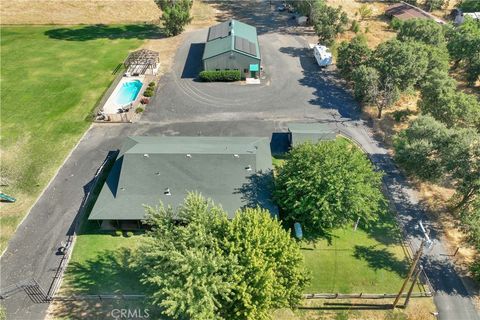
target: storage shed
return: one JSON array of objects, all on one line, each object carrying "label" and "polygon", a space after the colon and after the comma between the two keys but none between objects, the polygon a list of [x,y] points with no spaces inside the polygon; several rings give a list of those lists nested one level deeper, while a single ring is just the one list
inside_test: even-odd
[{"label": "storage shed", "polygon": [[337,132],[331,128],[328,124],[316,123],[289,123],[288,126],[290,147],[294,147],[298,145],[308,141],[314,143],[321,141],[335,140]]},{"label": "storage shed", "polygon": [[256,78],[260,69],[261,57],[256,28],[247,24],[232,19],[209,28],[207,39],[202,59],[204,70],[239,70],[244,77]]},{"label": "storage shed", "polygon": [[386,9],[385,14],[392,18],[394,17],[402,21],[413,19],[430,19],[442,24],[446,23],[444,21],[421,9],[415,6],[405,2],[401,1],[390,6]]}]

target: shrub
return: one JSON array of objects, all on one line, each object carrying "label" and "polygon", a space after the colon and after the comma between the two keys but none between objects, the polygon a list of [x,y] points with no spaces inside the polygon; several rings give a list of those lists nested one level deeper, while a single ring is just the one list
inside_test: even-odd
[{"label": "shrub", "polygon": [[214,71],[207,70],[200,72],[199,76],[202,81],[211,82],[218,81],[222,82],[226,82],[239,81],[241,78],[241,74],[239,70],[228,70]]},{"label": "shrub", "polygon": [[144,98],[141,99],[140,102],[142,105],[145,105],[149,103],[149,98],[144,97]]},{"label": "shrub", "polygon": [[156,84],[155,85],[155,81],[154,83],[153,81],[149,83],[148,86],[149,87],[154,88]]},{"label": "shrub", "polygon": [[395,17],[391,20],[390,25],[390,27],[395,30],[399,30],[401,27],[403,23],[401,20]]},{"label": "shrub", "polygon": [[480,260],[475,262],[474,263],[471,267],[471,270],[474,276],[477,281],[480,281]]},{"label": "shrub", "polygon": [[142,113],[144,110],[144,108],[142,107],[137,107],[135,110],[136,113],[139,114],[137,113]]},{"label": "shrub", "polygon": [[368,5],[367,4],[363,4],[358,10],[358,14],[360,15],[360,19],[363,20],[370,18],[373,14],[373,12],[372,8]]},{"label": "shrub", "polygon": [[149,97],[153,96],[153,90],[152,90],[149,88],[148,88],[144,91],[143,96],[145,97]]},{"label": "shrub", "polygon": [[116,236],[122,236],[123,234],[121,230],[116,230],[114,234]]},{"label": "shrub", "polygon": [[126,232],[126,237],[132,237],[133,236],[133,232],[129,231],[130,232]]},{"label": "shrub", "polygon": [[409,115],[413,114],[413,111],[409,109],[406,109],[402,110],[397,110],[392,113],[392,115],[395,121],[397,122],[401,122],[406,120]]},{"label": "shrub", "polygon": [[351,28],[350,28],[354,33],[358,33],[360,30],[360,26],[358,22],[356,21],[358,20],[352,20]]}]

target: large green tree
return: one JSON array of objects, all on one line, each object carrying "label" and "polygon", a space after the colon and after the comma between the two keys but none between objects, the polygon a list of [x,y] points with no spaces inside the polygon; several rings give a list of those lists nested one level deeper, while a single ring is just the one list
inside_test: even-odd
[{"label": "large green tree", "polygon": [[478,79],[480,73],[480,69],[478,60],[480,56],[480,22],[469,17],[465,17],[465,21],[459,26],[455,27],[451,27],[447,33],[448,44],[447,46],[451,56],[455,62],[455,66],[464,65],[467,75],[467,79],[470,85],[473,85]]},{"label": "large green tree", "polygon": [[351,81],[354,70],[360,66],[366,64],[371,57],[372,51],[367,45],[366,36],[360,35],[355,37],[349,42],[343,41],[340,45],[337,51],[337,62],[336,64],[340,71],[343,77]]},{"label": "large green tree", "polygon": [[375,103],[377,97],[378,87],[380,80],[380,74],[375,68],[364,65],[360,65],[353,71],[352,75],[352,79],[354,83],[354,95],[356,99],[366,104],[371,104]]},{"label": "large green tree", "polygon": [[442,25],[433,20],[427,19],[410,19],[402,22],[398,31],[397,38],[401,41],[407,41],[411,40],[416,41],[435,46],[442,46],[446,45],[445,33]]},{"label": "large green tree", "polygon": [[176,210],[162,206],[147,209],[147,223],[150,227],[146,234],[144,242],[138,252],[136,262],[142,270],[142,282],[153,290],[152,301],[167,316],[178,319],[269,319],[270,309],[295,306],[299,301],[302,289],[307,278],[304,273],[302,256],[297,244],[283,228],[277,220],[272,218],[269,212],[258,208],[239,211],[233,220],[229,221],[223,209],[197,194],[189,194],[180,208]]},{"label": "large green tree", "polygon": [[184,29],[187,24],[191,22],[192,18],[190,15],[190,11],[192,4],[192,0],[155,0],[155,1],[162,11],[161,21],[163,22],[164,32],[167,36],[174,36],[180,34]]},{"label": "large green tree", "polygon": [[313,8],[311,19],[316,33],[321,43],[329,45],[333,43],[337,35],[342,33],[346,30],[348,23],[348,18],[347,14],[343,10],[341,6],[336,8],[329,6],[322,0],[317,0]]},{"label": "large green tree", "polygon": [[366,104],[371,104],[376,106],[378,112],[376,116],[380,119],[384,110],[394,105],[398,100],[400,96],[400,91],[393,81],[392,77],[388,76],[382,80],[380,73],[375,68],[362,65],[353,72],[352,78],[354,82],[354,96],[360,101]]},{"label": "large green tree", "polygon": [[423,44],[413,41],[403,42],[395,39],[380,44],[374,52],[371,63],[371,66],[375,67],[380,72],[381,82],[390,77],[396,87],[403,91],[419,83],[420,80],[424,78],[427,71],[429,62],[428,58],[428,54],[424,49]]},{"label": "large green tree", "polygon": [[286,163],[279,169],[275,184],[275,197],[285,216],[287,223],[300,222],[308,235],[312,236],[326,234],[333,228],[343,226],[359,218],[366,223],[376,220],[379,214],[384,208],[384,198],[380,188],[382,174],[375,171],[371,163],[363,152],[345,140],[336,140],[317,144],[307,143],[297,146],[290,151]]},{"label": "large green tree", "polygon": [[430,116],[421,116],[414,121],[407,130],[401,132],[394,138],[395,159],[407,172],[425,180],[437,182],[442,180],[442,176],[445,171],[444,158],[445,148],[449,141],[450,133],[447,127],[443,124]]},{"label": "large green tree", "polygon": [[395,159],[410,174],[425,180],[441,183],[449,182],[454,184],[456,188],[456,194],[451,201],[455,211],[460,212],[462,216],[470,216],[479,210],[480,184],[480,134],[471,128],[450,128],[430,116],[421,116],[414,121],[409,128],[398,134],[394,139]]},{"label": "large green tree", "polygon": [[438,72],[433,72],[427,76],[425,82],[421,87],[421,100],[419,100],[419,107],[424,114],[429,114],[449,127],[457,126],[464,127],[474,127],[480,130],[480,101],[473,95],[464,93],[457,90],[457,82],[449,76],[446,72]]}]

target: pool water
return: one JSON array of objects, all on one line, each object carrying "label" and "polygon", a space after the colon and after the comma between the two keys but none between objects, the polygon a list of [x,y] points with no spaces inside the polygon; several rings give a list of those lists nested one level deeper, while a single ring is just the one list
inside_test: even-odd
[{"label": "pool water", "polygon": [[118,92],[116,96],[116,104],[120,105],[121,106],[127,105],[132,102],[136,99],[140,90],[142,86],[142,82],[139,80],[133,80],[135,81],[131,81],[123,83]]}]

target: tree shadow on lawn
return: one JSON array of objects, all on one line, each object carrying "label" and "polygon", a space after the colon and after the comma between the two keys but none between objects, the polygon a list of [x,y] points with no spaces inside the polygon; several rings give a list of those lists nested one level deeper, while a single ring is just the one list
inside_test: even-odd
[{"label": "tree shadow on lawn", "polygon": [[382,270],[392,271],[398,274],[400,277],[406,277],[409,264],[406,258],[402,260],[397,259],[393,253],[389,252],[386,248],[378,249],[376,245],[370,246],[355,245],[354,250],[353,256],[357,259],[366,261],[371,269],[377,270],[384,269]]},{"label": "tree shadow on lawn", "polygon": [[100,39],[148,39],[163,38],[164,36],[161,28],[157,25],[147,24],[139,25],[141,24],[120,26],[111,26],[100,24],[90,25],[81,27],[65,28],[67,27],[47,30],[44,34],[53,39],[72,41],[86,41]]},{"label": "tree shadow on lawn", "polygon": [[368,235],[368,236],[385,245],[400,245],[402,240],[401,230],[391,211],[380,215],[378,220],[370,225],[359,225],[359,229],[365,231]]},{"label": "tree shadow on lawn", "polygon": [[68,286],[72,289],[75,294],[87,295],[104,294],[146,294],[146,289],[140,282],[140,278],[141,270],[133,265],[135,256],[131,249],[127,248],[122,248],[115,250],[106,250],[102,251],[94,258],[81,262],[71,261],[68,266],[66,275]]},{"label": "tree shadow on lawn", "polygon": [[[142,314],[144,319],[168,319],[160,315],[159,311],[145,300],[125,300],[121,299],[109,300],[90,299],[86,300],[53,301],[49,309],[49,319],[68,319],[72,320],[95,319],[101,320],[108,319],[116,319],[115,316],[121,319],[118,315],[120,310],[123,309],[131,310],[131,312],[137,312],[137,318]],[[145,312],[148,312],[149,317],[147,318]]]}]

